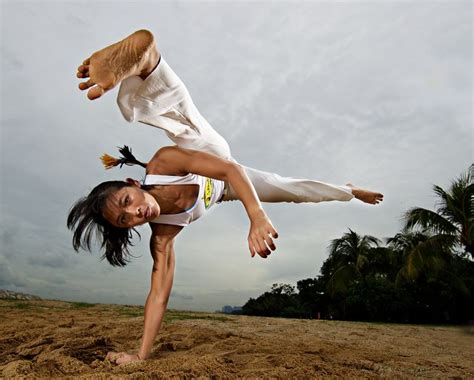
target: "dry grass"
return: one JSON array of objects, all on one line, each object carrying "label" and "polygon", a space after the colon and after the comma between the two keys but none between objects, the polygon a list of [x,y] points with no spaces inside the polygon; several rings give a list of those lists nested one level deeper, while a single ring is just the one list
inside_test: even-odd
[{"label": "dry grass", "polygon": [[361,378],[386,377],[394,378],[437,377],[474,378],[474,336],[456,327],[381,324],[251,317],[177,311],[167,311],[164,325],[156,339],[152,356],[149,360],[118,367],[103,359],[109,350],[134,352],[139,346],[142,332],[143,308],[134,306],[71,303],[55,301],[14,301],[0,300],[0,374],[7,378],[26,375],[47,378],[61,377],[106,378],[218,378],[280,378],[357,377]]}]

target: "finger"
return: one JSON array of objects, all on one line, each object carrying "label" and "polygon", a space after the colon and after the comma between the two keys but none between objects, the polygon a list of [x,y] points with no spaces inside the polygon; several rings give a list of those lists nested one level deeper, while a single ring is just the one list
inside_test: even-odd
[{"label": "finger", "polygon": [[266,257],[269,252],[269,251],[264,242],[262,242],[257,238],[255,238],[254,241],[254,245],[257,249],[257,253],[262,257]]},{"label": "finger", "polygon": [[119,352],[117,353],[116,354],[113,359],[114,359],[115,362],[118,362],[116,361],[127,354],[126,352]]},{"label": "finger", "polygon": [[255,256],[255,251],[252,245],[251,244],[249,240],[249,247],[248,245],[250,253],[252,258]]},{"label": "finger", "polygon": [[112,360],[113,356],[117,354],[116,352],[108,352],[106,356],[107,361],[108,360]]},{"label": "finger", "polygon": [[85,90],[95,85],[94,80],[93,82],[90,78],[89,80],[85,82],[81,82],[79,85],[79,89],[81,90]]},{"label": "finger", "polygon": [[274,229],[272,229],[272,234],[273,238],[278,238],[278,232]]},{"label": "finger", "polygon": [[260,257],[260,253],[258,247],[254,244],[256,243],[252,243],[252,249],[253,255],[252,257],[254,257],[257,253]]},{"label": "finger", "polygon": [[96,85],[89,90],[87,95],[90,100],[93,100],[98,98],[102,96],[105,92],[105,91],[100,85]]},{"label": "finger", "polygon": [[120,365],[125,363],[128,362],[128,358],[126,356],[122,356],[116,360],[116,364]]},{"label": "finger", "polygon": [[273,251],[277,248],[276,247],[273,241],[270,236],[266,235],[264,238],[266,243],[269,248]]},{"label": "finger", "polygon": [[258,241],[257,243],[256,239],[252,238],[249,237],[249,242],[251,249],[251,250],[253,253],[253,258],[257,253],[260,257],[261,255],[261,254],[260,250],[258,246]]},{"label": "finger", "polygon": [[83,65],[89,65],[90,63],[90,57],[88,58],[87,59],[83,61]]},{"label": "finger", "polygon": [[263,249],[259,248],[257,251],[258,254],[263,258],[267,258],[267,257],[270,253],[270,251],[266,248],[267,249]]},{"label": "finger", "polygon": [[266,242],[265,237],[266,236],[264,236],[260,238],[260,243],[263,250],[263,251],[267,256],[271,254],[271,251]]}]

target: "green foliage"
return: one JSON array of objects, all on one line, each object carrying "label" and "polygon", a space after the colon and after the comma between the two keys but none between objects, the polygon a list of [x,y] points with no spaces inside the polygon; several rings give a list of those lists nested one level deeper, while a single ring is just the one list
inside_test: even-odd
[{"label": "green foliage", "polygon": [[80,309],[93,307],[97,304],[82,302],[70,302],[70,307],[74,309]]},{"label": "green foliage", "polygon": [[439,200],[435,211],[414,207],[405,213],[402,231],[387,239],[384,247],[378,238],[367,235],[359,235],[351,229],[340,238],[330,241],[328,259],[322,265],[319,276],[297,281],[297,293],[292,285],[284,284],[274,284],[271,289],[255,299],[250,299],[243,307],[243,314],[278,317],[340,319],[413,323],[461,323],[474,319],[474,211],[474,164],[466,172],[456,179],[447,191],[438,186],[432,187]]},{"label": "green foliage", "polygon": [[197,319],[213,320],[223,322],[231,321],[231,318],[223,316],[219,316],[209,315],[205,313],[194,312],[176,311],[168,311],[165,315],[165,323],[171,323],[176,320]]},{"label": "green foliage", "polygon": [[14,308],[19,309],[29,309],[33,306],[31,304],[27,303],[15,303],[13,306]]}]

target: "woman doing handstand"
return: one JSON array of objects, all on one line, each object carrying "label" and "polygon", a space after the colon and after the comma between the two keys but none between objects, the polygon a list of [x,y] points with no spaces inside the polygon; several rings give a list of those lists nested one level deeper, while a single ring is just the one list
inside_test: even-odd
[{"label": "woman doing handstand", "polygon": [[157,49],[153,34],[146,30],[139,30],[121,41],[94,53],[78,67],[77,77],[89,79],[78,86],[82,90],[89,89],[87,95],[90,100],[97,99],[120,83],[118,105],[125,119],[130,122],[136,121],[162,129],[176,145],[160,148],[147,164],[139,163],[126,148],[121,150],[123,156],[119,161],[104,155],[103,160],[108,167],[120,164],[140,164],[146,168],[146,176],[142,184],[132,179],[104,182],[95,187],[88,196],[75,203],[68,216],[68,227],[74,231],[73,245],[76,250],[82,247],[90,250],[93,233],[97,232],[101,238],[105,258],[113,265],[122,266],[126,264],[133,228],[149,222],[152,232],[150,246],[153,263],[150,289],[145,305],[143,338],[138,354],[110,353],[106,357],[118,364],[147,359],[162,322],[172,287],[175,263],[174,240],[183,228],[203,215],[212,205],[225,201],[240,200],[244,206],[250,221],[248,247],[252,258],[257,254],[265,259],[277,248],[272,240],[279,235],[259,202],[296,202],[349,201],[354,197],[366,203],[376,204],[383,200],[383,194],[362,189],[352,185],[338,186],[313,180],[285,177],[243,166],[232,158],[229,146],[223,137],[214,130],[196,108],[184,84],[169,66]]}]

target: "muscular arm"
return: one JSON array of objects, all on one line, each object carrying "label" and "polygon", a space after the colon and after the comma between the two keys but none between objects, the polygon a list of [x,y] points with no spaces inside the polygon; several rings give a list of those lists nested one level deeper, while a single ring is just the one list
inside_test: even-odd
[{"label": "muscular arm", "polygon": [[151,160],[147,166],[147,174],[152,174],[155,172],[174,175],[192,173],[229,182],[235,190],[237,195],[242,202],[245,208],[251,223],[251,227],[249,235],[249,249],[253,258],[255,251],[262,257],[266,257],[270,252],[266,245],[272,250],[276,249],[270,234],[275,238],[279,236],[265,213],[255,190],[243,167],[237,163],[224,159],[212,154],[194,150],[186,149],[176,146],[169,146],[160,149]]},{"label": "muscular arm", "polygon": [[146,359],[149,357],[154,340],[161,326],[167,306],[173,283],[174,270],[175,266],[175,257],[173,244],[175,236],[180,232],[183,227],[176,226],[155,224],[151,226],[153,231],[150,243],[150,248],[154,263],[152,269],[150,290],[145,304],[144,323],[144,331],[139,356],[140,359]]}]

